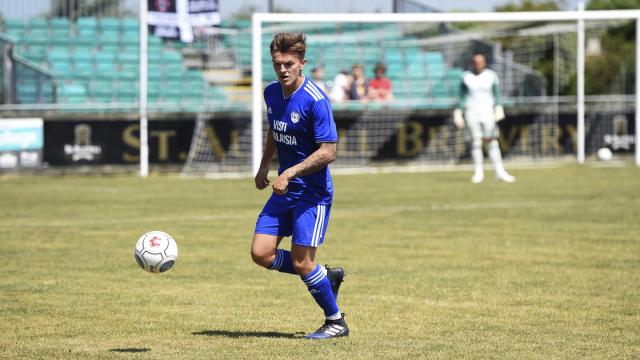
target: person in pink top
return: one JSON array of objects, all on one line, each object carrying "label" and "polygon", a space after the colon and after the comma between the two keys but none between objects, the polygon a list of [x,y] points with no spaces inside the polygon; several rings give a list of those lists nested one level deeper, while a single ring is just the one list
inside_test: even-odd
[{"label": "person in pink top", "polygon": [[376,101],[387,101],[393,99],[392,85],[390,80],[386,76],[386,65],[382,63],[377,63],[374,70],[375,77],[369,82],[368,95],[369,99]]}]

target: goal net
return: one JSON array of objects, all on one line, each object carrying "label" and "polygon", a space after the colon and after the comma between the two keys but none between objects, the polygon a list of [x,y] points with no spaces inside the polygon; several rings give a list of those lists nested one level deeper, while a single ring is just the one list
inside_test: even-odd
[{"label": "goal net", "polygon": [[[304,32],[307,36],[305,75],[320,84],[331,99],[339,134],[338,157],[332,168],[359,168],[389,165],[406,166],[455,165],[469,162],[469,138],[452,124],[452,112],[460,100],[460,86],[463,73],[470,69],[472,54],[482,53],[486,58],[489,68],[495,71],[500,81],[500,94],[507,118],[499,123],[499,143],[506,162],[516,163],[567,158],[582,161],[594,157],[598,149],[608,147],[619,157],[632,157],[635,147],[635,58],[628,55],[635,53],[635,11],[629,11],[623,18],[584,20],[583,41],[577,20],[550,17],[546,20],[514,16],[508,22],[500,13],[482,14],[496,19],[457,21],[437,21],[433,14],[394,14],[394,21],[375,15],[342,16],[315,14],[255,14],[253,30],[227,36],[226,43],[237,45],[236,53],[247,55],[246,37],[253,36],[253,101],[250,113],[241,111],[204,114],[197,120],[191,150],[183,172],[187,174],[203,174],[256,171],[268,126],[262,93],[264,86],[275,79],[268,44],[277,32]],[[367,95],[366,86],[350,85],[360,68],[368,85],[375,76],[374,70],[381,63],[392,85],[393,99],[376,99]],[[586,77],[581,81],[579,65],[581,55],[584,59]],[[581,85],[584,90],[584,122],[581,124]],[[247,57],[237,57],[239,63],[249,65]],[[584,42],[584,53],[578,51],[580,41]]]}]

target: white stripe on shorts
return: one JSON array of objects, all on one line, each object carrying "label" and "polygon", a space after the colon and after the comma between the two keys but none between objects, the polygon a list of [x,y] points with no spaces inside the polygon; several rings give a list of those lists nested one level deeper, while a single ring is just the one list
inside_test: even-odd
[{"label": "white stripe on shorts", "polygon": [[316,222],[315,224],[313,233],[311,246],[316,247],[318,246],[319,240],[322,234],[322,229],[324,225],[325,209],[326,205],[318,205],[317,210],[317,215]]}]

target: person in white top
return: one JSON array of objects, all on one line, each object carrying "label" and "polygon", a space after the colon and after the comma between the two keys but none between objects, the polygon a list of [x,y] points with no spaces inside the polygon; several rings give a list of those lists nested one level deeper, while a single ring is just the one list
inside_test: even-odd
[{"label": "person in white top", "polygon": [[334,102],[342,102],[348,99],[346,93],[349,82],[348,76],[346,75],[346,71],[342,71],[336,75],[333,81],[333,85],[330,90],[329,97]]},{"label": "person in white top", "polygon": [[472,141],[471,153],[474,164],[475,171],[471,181],[478,184],[484,180],[483,159],[483,152],[482,148],[483,142],[487,144],[489,157],[494,166],[497,180],[509,183],[515,182],[515,178],[506,172],[503,165],[498,139],[498,128],[497,123],[505,118],[504,110],[500,102],[499,80],[495,72],[486,68],[486,60],[483,54],[475,54],[472,59],[473,71],[465,71],[462,78],[460,96],[457,107],[454,111],[453,116],[454,125],[459,129],[464,129]]}]

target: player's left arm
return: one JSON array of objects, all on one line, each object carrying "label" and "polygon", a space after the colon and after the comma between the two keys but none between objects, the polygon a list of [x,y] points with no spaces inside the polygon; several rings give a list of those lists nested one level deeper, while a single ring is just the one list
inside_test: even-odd
[{"label": "player's left arm", "polygon": [[497,123],[505,118],[504,109],[502,105],[501,93],[499,83],[499,81],[496,74],[495,79],[492,86],[492,91],[494,99],[494,118]]},{"label": "player's left arm", "polygon": [[315,103],[313,109],[313,119],[314,135],[318,148],[303,161],[283,171],[279,177],[274,182],[272,186],[275,193],[279,195],[286,194],[289,182],[294,178],[315,173],[323,169],[336,159],[337,155],[337,131],[329,101],[326,98]]}]

